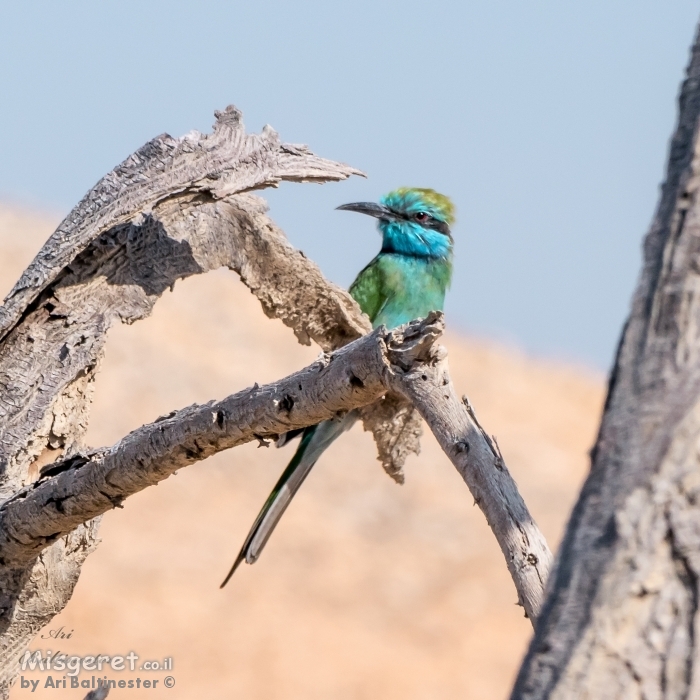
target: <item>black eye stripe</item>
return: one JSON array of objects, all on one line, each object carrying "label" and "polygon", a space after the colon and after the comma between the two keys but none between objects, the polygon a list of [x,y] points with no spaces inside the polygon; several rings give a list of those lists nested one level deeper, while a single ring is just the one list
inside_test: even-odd
[{"label": "black eye stripe", "polygon": [[431,217],[427,220],[420,223],[425,227],[436,230],[445,235],[450,235],[450,230],[448,224]]},{"label": "black eye stripe", "polygon": [[[427,214],[427,218],[417,223],[419,223],[422,227],[436,230],[445,235],[451,237],[451,232],[448,224]],[[408,221],[415,220],[415,214],[410,216],[398,211],[391,209],[391,212],[398,218]]]}]

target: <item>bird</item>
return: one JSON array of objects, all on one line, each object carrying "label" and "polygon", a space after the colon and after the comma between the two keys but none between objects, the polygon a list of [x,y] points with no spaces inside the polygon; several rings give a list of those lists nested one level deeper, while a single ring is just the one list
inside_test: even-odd
[{"label": "bird", "polygon": [[[455,219],[454,205],[448,197],[428,188],[401,187],[383,196],[378,203],[362,202],[341,205],[336,209],[361,213],[375,218],[382,237],[382,249],[358,275],[348,291],[370,320],[374,329],[383,326],[392,329],[443,308],[445,295],[451,281],[453,262],[453,240],[451,229]],[[360,414],[355,409],[343,415],[303,429],[291,431],[280,438],[277,445],[282,446],[295,437],[301,437],[299,446],[262,508],[229,572],[220,587],[224,587],[243,561],[252,564],[258,559],[271,534],[293,497],[320,456],[335,439],[352,426]]]}]

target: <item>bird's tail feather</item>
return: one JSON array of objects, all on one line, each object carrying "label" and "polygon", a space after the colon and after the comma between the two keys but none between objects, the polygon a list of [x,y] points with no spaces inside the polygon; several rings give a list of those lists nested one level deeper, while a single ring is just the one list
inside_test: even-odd
[{"label": "bird's tail feather", "polygon": [[251,565],[257,560],[276,525],[313,466],[323,452],[341,433],[350,428],[357,418],[358,413],[354,411],[347,414],[342,418],[326,421],[318,425],[307,428],[304,432],[299,446],[292,459],[273,489],[256,519],[232,567],[220,587],[223,588],[244,560]]},{"label": "bird's tail feather", "polygon": [[304,433],[305,429],[295,429],[279,436],[275,443],[276,447],[279,448],[286,446],[290,441],[298,437]]}]

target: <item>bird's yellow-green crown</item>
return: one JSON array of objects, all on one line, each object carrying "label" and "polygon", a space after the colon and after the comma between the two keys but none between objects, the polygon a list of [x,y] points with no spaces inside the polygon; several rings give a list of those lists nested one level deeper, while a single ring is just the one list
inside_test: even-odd
[{"label": "bird's yellow-green crown", "polygon": [[435,218],[450,225],[454,224],[455,216],[455,207],[449,198],[429,188],[417,188],[401,187],[382,197],[381,203],[391,209],[406,214],[414,213],[419,210],[424,210]]}]

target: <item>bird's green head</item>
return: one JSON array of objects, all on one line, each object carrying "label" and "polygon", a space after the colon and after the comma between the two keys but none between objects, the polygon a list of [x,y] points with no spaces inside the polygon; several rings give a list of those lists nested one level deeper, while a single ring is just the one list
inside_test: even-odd
[{"label": "bird's green head", "polygon": [[450,258],[452,251],[452,239],[450,227],[454,222],[454,207],[449,198],[431,189],[406,187],[397,189],[382,197],[379,204],[365,202],[342,205],[338,209],[354,211],[370,215],[378,219],[378,226],[383,238],[382,252],[432,258]]},{"label": "bird's green head", "polygon": [[392,211],[413,219],[421,223],[428,223],[425,218],[430,217],[444,224],[448,227],[454,223],[454,205],[448,197],[428,188],[411,188],[403,187],[395,190],[381,198],[380,203]]}]

